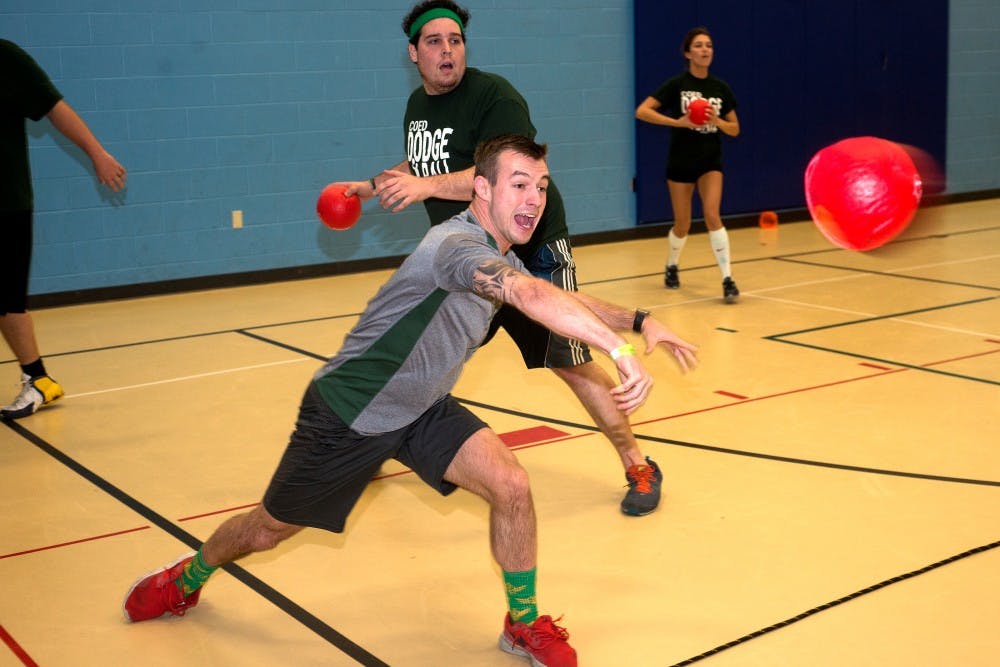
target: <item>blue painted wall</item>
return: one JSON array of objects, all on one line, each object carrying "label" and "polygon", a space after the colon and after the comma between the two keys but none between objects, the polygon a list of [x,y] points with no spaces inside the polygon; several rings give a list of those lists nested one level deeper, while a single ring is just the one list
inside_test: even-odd
[{"label": "blue painted wall", "polygon": [[[39,294],[396,255],[408,252],[427,227],[422,207],[393,216],[368,203],[361,223],[347,232],[329,232],[315,221],[315,195],[329,181],[364,177],[403,159],[401,117],[406,97],[419,80],[407,58],[400,22],[409,2],[324,0],[6,0],[0,4],[0,35],[21,44],[46,68],[66,97],[112,153],[130,169],[125,196],[112,197],[97,187],[87,159],[45,122],[28,124],[36,195],[36,240],[31,292]],[[550,143],[550,165],[565,194],[573,234],[628,228],[635,224],[632,22],[632,0],[468,0],[473,13],[469,34],[469,64],[502,73],[516,84],[531,105],[540,140]],[[949,192],[1000,188],[998,109],[1000,105],[1000,7],[992,0],[953,0],[951,5],[948,142]],[[244,229],[232,229],[231,211],[243,211]]]},{"label": "blue painted wall", "polygon": [[948,192],[970,192],[1000,188],[1000,4],[995,0],[951,0],[949,16],[949,62],[947,141]]}]

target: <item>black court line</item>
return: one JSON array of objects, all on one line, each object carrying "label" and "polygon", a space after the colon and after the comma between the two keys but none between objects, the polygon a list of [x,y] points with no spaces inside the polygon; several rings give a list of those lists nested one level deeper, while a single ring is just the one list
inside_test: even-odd
[{"label": "black court line", "polygon": [[[671,665],[671,667],[684,667],[745,643],[749,641],[855,599],[971,556],[1000,547],[1000,540],[958,554],[916,570],[893,577],[835,600],[825,603],[794,616],[715,647],[700,654]],[[646,436],[636,433],[635,437],[641,440],[733,455],[824,468],[932,481],[1000,487],[1000,481],[979,480],[899,471],[817,461],[745,451],[651,436]],[[600,431],[596,427],[563,420],[558,420],[463,399],[457,399],[463,403],[484,409],[595,432]]]},{"label": "black court line", "polygon": [[[123,349],[142,346],[236,333],[247,334],[248,331],[319,322],[340,319],[360,317],[361,312],[327,316],[233,328],[198,332],[194,333],[118,344],[91,348],[83,348],[58,352],[45,353],[44,358],[61,357]],[[285,346],[292,351],[301,352],[307,356],[316,357],[314,353],[302,351],[296,348]],[[0,361],[0,365],[15,363],[15,359]],[[276,341],[270,341],[279,345]]]},{"label": "black court line", "polygon": [[[729,448],[634,433],[636,439],[652,442],[730,455],[815,467],[931,481],[974,485],[1000,487],[1000,481],[955,477],[877,468],[798,458]],[[483,409],[541,422],[555,424],[587,431],[600,432],[596,426],[566,421],[487,404],[476,401],[455,397],[458,402]]]},{"label": "black court line", "polygon": [[805,261],[784,256],[769,258],[778,261],[803,265],[879,276],[947,285],[1000,292],[1000,288],[974,283],[967,283],[896,272],[890,271],[875,271],[870,269],[809,261]]},{"label": "black court line", "polygon": [[[228,563],[223,569],[301,624],[344,653],[366,667],[388,667],[390,666],[349,639],[263,581],[235,563]],[[195,537],[89,469],[17,422],[2,420],[1,423],[86,480],[193,550],[200,548],[201,542]]]},{"label": "black court line", "polygon": [[818,606],[792,617],[753,632],[721,645],[695,656],[674,664],[670,667],[683,667],[707,658],[761,636],[805,619],[816,614],[886,587],[909,579],[971,556],[1000,547],[1000,541],[995,541],[963,552],[913,571],[888,579],[835,600]]},{"label": "black court line", "polygon": [[233,330],[235,332],[256,340],[278,347],[312,358],[322,361],[326,361],[329,357],[319,354],[263,336],[256,334],[244,329]]},{"label": "black court line", "polygon": [[787,340],[789,337],[869,323],[883,320],[900,318],[911,315],[955,308],[994,300],[1000,297],[989,296],[981,298],[884,315],[858,319],[789,332],[764,336],[763,339],[797,346],[895,366],[908,369],[993,385],[1000,385],[1000,381],[940,370],[924,365],[918,365],[856,353],[850,351],[791,340]]},{"label": "black court line", "polygon": [[[795,258],[849,252],[855,252],[831,245],[830,247],[813,250],[759,257],[746,258],[732,261],[733,266],[773,260],[780,260],[795,262]],[[978,229],[958,231],[940,234],[929,234],[924,236],[893,240],[885,249],[897,244],[939,239],[955,236],[995,231],[1000,229],[997,225]],[[920,279],[932,282],[938,282],[948,284],[963,285],[962,283],[952,283],[903,274],[885,273],[833,264],[801,261],[802,264],[811,265],[827,268],[838,269],[904,278]],[[652,273],[637,274],[584,282],[579,282],[577,286],[594,285],[612,282],[625,281],[655,277],[662,277],[663,271]],[[684,271],[691,271],[718,268],[716,263],[685,267]],[[987,289],[998,289],[979,285],[964,285],[968,287]],[[879,249],[867,253],[876,254]]]}]

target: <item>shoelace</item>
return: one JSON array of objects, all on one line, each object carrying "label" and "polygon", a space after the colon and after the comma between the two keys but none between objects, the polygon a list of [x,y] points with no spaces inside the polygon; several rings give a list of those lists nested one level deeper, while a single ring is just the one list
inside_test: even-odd
[{"label": "shoelace", "polygon": [[535,622],[529,627],[531,631],[529,636],[528,641],[533,648],[542,648],[554,641],[566,641],[569,637],[568,631],[563,627],[556,625],[555,621],[561,620],[561,616],[553,621],[552,616],[545,615],[537,618]]},{"label": "shoelace", "polygon": [[653,467],[648,465],[638,465],[630,468],[627,472],[627,477],[630,481],[629,486],[635,485],[635,490],[640,493],[649,493],[652,491],[651,484],[655,478],[655,472]]},{"label": "shoelace", "polygon": [[173,614],[179,616],[183,616],[186,612],[187,608],[194,606],[188,602],[189,598],[193,596],[197,591],[185,596],[182,587],[178,585],[176,580],[172,580],[168,585],[173,589],[172,593],[169,595],[168,604],[169,611]]}]

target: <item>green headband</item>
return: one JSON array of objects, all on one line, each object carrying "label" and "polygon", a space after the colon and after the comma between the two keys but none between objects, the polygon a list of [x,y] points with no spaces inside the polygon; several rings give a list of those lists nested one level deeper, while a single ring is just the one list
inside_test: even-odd
[{"label": "green headband", "polygon": [[446,8],[433,8],[420,15],[412,25],[409,32],[409,38],[412,40],[418,35],[423,26],[433,19],[440,18],[449,18],[453,20],[458,24],[464,37],[464,26],[459,16],[454,12]]}]

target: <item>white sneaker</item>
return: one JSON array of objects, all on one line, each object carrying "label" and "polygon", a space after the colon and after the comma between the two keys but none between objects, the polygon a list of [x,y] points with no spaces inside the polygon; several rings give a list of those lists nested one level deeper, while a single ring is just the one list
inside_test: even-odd
[{"label": "white sneaker", "polygon": [[4,419],[18,419],[33,414],[42,406],[47,405],[61,398],[64,394],[62,387],[47,375],[32,379],[28,374],[22,374],[21,380],[22,384],[21,391],[11,404],[0,408],[0,416]]}]

